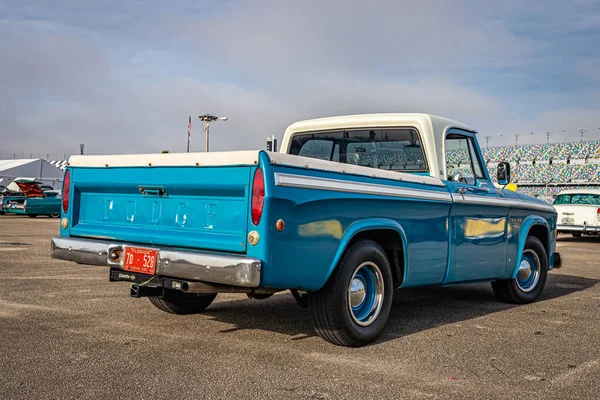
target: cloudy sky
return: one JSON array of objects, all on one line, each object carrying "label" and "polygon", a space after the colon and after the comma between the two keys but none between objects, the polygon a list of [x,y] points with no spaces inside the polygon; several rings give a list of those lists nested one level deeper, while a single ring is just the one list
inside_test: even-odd
[{"label": "cloudy sky", "polygon": [[402,1],[308,0],[133,1],[99,0],[0,0],[0,159],[16,153],[50,153],[50,158],[78,152],[82,142],[90,154],[185,151],[188,115],[192,115],[192,150],[204,150],[203,132],[197,116],[206,112],[231,118],[211,125],[211,150],[263,148],[267,136],[281,137],[286,126],[297,120],[334,115],[379,112],[430,112],[465,122],[481,132],[480,142],[485,145],[484,136],[491,135],[490,145],[514,143],[513,133],[521,133],[520,143],[545,142],[544,131],[553,131],[551,141],[579,140],[578,128],[587,128],[587,138],[600,139],[600,0],[469,1],[445,0]]}]

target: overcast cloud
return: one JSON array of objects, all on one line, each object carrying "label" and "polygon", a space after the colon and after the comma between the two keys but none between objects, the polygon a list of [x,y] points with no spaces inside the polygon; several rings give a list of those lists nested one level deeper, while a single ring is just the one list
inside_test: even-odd
[{"label": "overcast cloud", "polygon": [[211,125],[211,150],[263,148],[266,137],[275,134],[280,139],[286,126],[296,120],[341,114],[379,112],[429,112],[466,122],[484,135],[492,135],[491,145],[514,143],[513,133],[522,133],[520,143],[545,142],[544,131],[553,131],[552,141],[579,140],[578,128],[587,128],[587,137],[600,140],[600,0],[558,1],[375,1],[333,0],[284,2],[272,0],[188,1],[0,1],[0,159],[16,153],[51,153],[51,159],[78,152],[82,142],[90,154],[185,151],[188,115],[192,115],[192,150],[203,151],[204,139],[198,115],[207,112],[228,116],[231,120]]}]

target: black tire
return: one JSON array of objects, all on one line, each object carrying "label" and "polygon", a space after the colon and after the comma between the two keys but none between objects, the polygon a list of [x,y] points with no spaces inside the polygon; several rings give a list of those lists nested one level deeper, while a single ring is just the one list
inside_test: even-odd
[{"label": "black tire", "polygon": [[199,313],[205,310],[213,301],[216,298],[217,294],[192,294],[171,290],[165,289],[163,295],[164,296],[153,296],[149,297],[150,302],[159,309],[165,312],[174,314],[183,315]]},{"label": "black tire", "polygon": [[52,213],[48,215],[50,216],[48,217],[53,218],[58,218],[60,217],[60,213]]},{"label": "black tire", "polygon": [[572,233],[572,236],[576,238],[580,238],[582,237],[582,233],[576,232],[578,233]]},{"label": "black tire", "polygon": [[527,238],[522,258],[527,253],[534,252],[539,260],[539,275],[537,281],[533,280],[532,285],[525,289],[521,288],[518,278],[503,280],[492,282],[492,288],[497,298],[502,301],[515,304],[525,304],[534,302],[541,294],[544,288],[547,279],[548,263],[548,258],[544,247],[541,241],[535,237],[531,236]]},{"label": "black tire", "polygon": [[[359,347],[367,344],[375,340],[383,330],[389,317],[392,302],[393,290],[393,284],[391,268],[383,248],[375,242],[370,240],[361,240],[346,250],[332,275],[323,288],[318,291],[308,293],[308,304],[313,317],[317,334],[327,341],[336,345],[354,347]],[[374,300],[373,304],[380,304],[377,308],[379,312],[373,312],[372,317],[366,326],[360,326],[351,310],[349,290],[359,271],[366,267],[371,272],[374,264],[381,274],[370,275],[380,277],[373,281],[383,295],[382,301]],[[369,298],[365,289],[362,293],[364,299]],[[368,310],[374,310],[374,306],[369,306]],[[362,305],[365,299],[358,306]],[[370,311],[367,315],[371,315]]]},{"label": "black tire", "polygon": [[32,218],[36,218],[37,216],[37,214],[28,214],[28,217]]}]

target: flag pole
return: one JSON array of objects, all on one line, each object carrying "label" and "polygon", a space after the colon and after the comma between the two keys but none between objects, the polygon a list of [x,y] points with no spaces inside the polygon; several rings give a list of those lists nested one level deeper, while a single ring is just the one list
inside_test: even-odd
[{"label": "flag pole", "polygon": [[188,125],[188,132],[187,149],[187,153],[189,153],[190,144],[191,128],[191,116],[189,116]]}]

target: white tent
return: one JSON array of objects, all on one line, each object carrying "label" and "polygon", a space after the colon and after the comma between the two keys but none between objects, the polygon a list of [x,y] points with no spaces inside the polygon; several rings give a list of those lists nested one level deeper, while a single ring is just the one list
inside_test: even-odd
[{"label": "white tent", "polygon": [[26,178],[38,180],[56,189],[60,189],[64,175],[64,171],[57,167],[42,159],[11,159],[9,160],[0,160],[0,185],[7,186],[16,178]]}]

